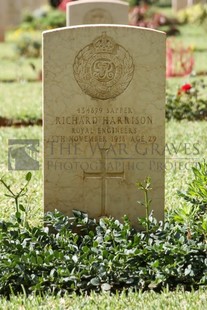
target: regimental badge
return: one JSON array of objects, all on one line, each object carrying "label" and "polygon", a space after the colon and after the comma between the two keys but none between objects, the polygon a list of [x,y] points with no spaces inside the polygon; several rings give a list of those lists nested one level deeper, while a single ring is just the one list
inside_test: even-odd
[{"label": "regimental badge", "polygon": [[104,100],[116,97],[124,92],[129,85],[133,77],[134,69],[133,59],[125,48],[115,42],[111,37],[107,36],[106,32],[103,32],[101,36],[97,37],[93,42],[82,49],[75,58],[73,68],[76,81],[84,93],[95,99],[99,99]]},{"label": "regimental badge", "polygon": [[83,24],[113,24],[113,20],[111,15],[108,11],[101,9],[94,9],[88,12],[87,12],[83,20],[84,20]]}]

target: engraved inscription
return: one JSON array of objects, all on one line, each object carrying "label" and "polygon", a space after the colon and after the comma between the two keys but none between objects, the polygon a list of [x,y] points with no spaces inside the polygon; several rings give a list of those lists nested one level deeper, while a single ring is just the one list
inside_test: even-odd
[{"label": "engraved inscription", "polygon": [[157,142],[157,136],[152,133],[151,130],[156,120],[149,114],[137,114],[132,107],[108,107],[104,105],[97,107],[79,107],[75,109],[74,114],[61,116],[55,116],[54,123],[59,126],[63,126],[67,127],[67,135],[61,138],[61,142],[77,143],[82,142],[88,143],[89,142],[95,143],[99,142],[104,143],[132,143],[151,144]]},{"label": "engraved inscription", "polygon": [[100,59],[93,64],[92,73],[97,80],[100,81],[104,81],[106,82],[112,80],[114,77],[115,67],[113,63],[106,59]]},{"label": "engraved inscription", "polygon": [[107,36],[104,31],[101,36],[96,38],[93,42],[82,49],[75,58],[73,69],[75,78],[82,91],[93,98],[104,100],[117,97],[119,95],[124,92],[132,80],[134,72],[134,67],[133,60],[127,50],[115,42],[111,37]]},{"label": "engraved inscription", "polygon": [[112,24],[113,22],[113,21],[112,17],[110,13],[103,9],[94,9],[86,13],[83,24]]},{"label": "engraved inscription", "polygon": [[106,201],[107,193],[107,179],[112,178],[117,178],[123,180],[124,178],[124,171],[120,172],[108,172],[106,167],[107,161],[106,154],[107,156],[108,149],[100,149],[101,155],[101,172],[85,172],[84,170],[83,178],[96,178],[94,179],[100,178],[101,180],[101,212],[100,216],[106,216],[107,200]]}]

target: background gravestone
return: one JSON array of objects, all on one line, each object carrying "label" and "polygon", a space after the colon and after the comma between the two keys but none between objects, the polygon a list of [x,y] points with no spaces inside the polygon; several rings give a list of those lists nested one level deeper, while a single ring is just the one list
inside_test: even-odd
[{"label": "background gravestone", "polygon": [[137,216],[145,216],[145,209],[136,202],[144,199],[143,194],[137,190],[135,184],[138,180],[142,181],[149,175],[152,179],[152,185],[153,189],[150,193],[155,216],[159,219],[163,219],[164,205],[164,178],[165,110],[165,34],[158,31],[129,26],[98,25],[94,26],[80,26],[44,32],[43,38],[44,66],[44,199],[45,211],[57,209],[70,216],[74,208],[88,213],[91,218],[109,215],[119,219],[126,213],[134,225],[137,225]]},{"label": "background gravestone", "polygon": [[86,24],[128,24],[128,3],[123,1],[115,0],[80,0],[76,2],[69,2],[67,5],[66,22],[67,26],[79,25]]},{"label": "background gravestone", "polygon": [[207,1],[205,0],[188,0],[188,6],[191,6],[197,4],[205,4]]},{"label": "background gravestone", "polygon": [[26,11],[31,12],[31,10],[34,10],[39,8],[44,5],[48,5],[49,4],[49,0],[34,0],[36,1],[32,0],[20,0],[21,11],[22,10],[28,10]]},{"label": "background gravestone", "polygon": [[30,12],[42,6],[43,5],[48,4],[48,0],[34,0],[36,1],[30,0],[2,0],[0,3],[0,26],[1,26],[3,22],[4,26],[4,29],[8,29],[14,26],[17,26],[21,22],[23,13],[26,12]]},{"label": "background gravestone", "polygon": [[180,10],[185,9],[190,6],[197,4],[205,4],[206,2],[206,0],[172,0],[172,6],[175,11],[179,11]]},{"label": "background gravestone", "polygon": [[178,10],[185,9],[188,5],[188,0],[172,0],[172,8],[176,11],[180,11]]},{"label": "background gravestone", "polygon": [[0,4],[0,42],[4,41],[5,37],[5,22],[6,24],[5,15],[6,2],[5,1],[1,1]]}]

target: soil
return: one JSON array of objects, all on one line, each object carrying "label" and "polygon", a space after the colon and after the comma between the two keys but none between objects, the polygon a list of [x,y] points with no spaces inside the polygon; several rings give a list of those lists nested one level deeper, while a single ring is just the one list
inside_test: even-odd
[{"label": "soil", "polygon": [[30,120],[13,119],[11,119],[4,117],[0,117],[0,127],[18,127],[35,126],[33,125],[41,126],[42,124],[42,119]]}]

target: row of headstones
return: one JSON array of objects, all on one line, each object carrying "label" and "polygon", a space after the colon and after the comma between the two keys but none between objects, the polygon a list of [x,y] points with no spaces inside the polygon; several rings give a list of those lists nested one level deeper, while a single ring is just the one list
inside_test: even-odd
[{"label": "row of headstones", "polygon": [[[76,2],[69,2],[67,5],[67,21],[66,26],[71,26],[81,24],[120,24],[118,23],[124,24],[128,24],[128,3],[123,1],[115,0],[80,0]],[[176,11],[187,8],[187,7],[192,6],[199,3],[204,4],[207,2],[207,0],[172,0],[172,8]],[[112,18],[111,12],[113,12],[113,16]]]},{"label": "row of headstones", "polygon": [[[144,194],[138,191],[135,184],[137,180],[143,181],[149,175],[152,179],[153,189],[150,193],[155,216],[159,219],[163,219],[164,209],[164,184],[165,162],[164,150],[165,138],[165,45],[165,33],[158,31],[135,27],[127,26],[128,10],[126,3],[115,1],[80,1],[72,3],[68,7],[68,27],[44,32],[43,37],[43,56],[44,64],[43,68],[44,110],[43,116],[44,124],[44,203],[45,211],[52,211],[56,208],[71,217],[73,208],[88,213],[90,217],[97,218],[104,216],[112,216],[120,220],[125,213],[136,227],[138,216],[145,217],[145,209],[136,203],[143,200]],[[90,23],[94,25],[79,25]]]},{"label": "row of headstones", "polygon": [[[117,23],[117,15],[118,17],[118,21],[121,20],[124,24],[128,24],[128,19],[127,15],[128,11],[128,3],[123,1],[115,0],[81,0],[77,2],[72,2],[68,3],[68,9],[67,24],[68,26],[72,25],[90,23]],[[48,4],[48,0],[14,0],[9,0],[5,1],[0,1],[0,25],[6,27],[17,25],[20,23],[23,11],[27,11],[30,12],[36,9],[45,4]],[[111,13],[108,13],[112,10],[113,19]],[[118,8],[119,12],[116,11]]]},{"label": "row of headstones", "polygon": [[[128,3],[123,1],[115,0],[80,0],[76,2],[69,2],[67,5],[67,22],[66,26],[69,26],[81,24],[98,24],[96,23],[105,24],[128,24]],[[0,41],[4,40],[4,35],[5,31],[8,27],[16,25],[20,23],[21,19],[21,15],[23,10],[27,10],[31,11],[39,7],[44,4],[48,4],[48,0],[35,0],[37,1],[29,0],[9,0],[5,1],[0,1]],[[207,0],[172,0],[172,5],[175,10],[179,10],[191,5],[198,3],[205,3]]]}]

